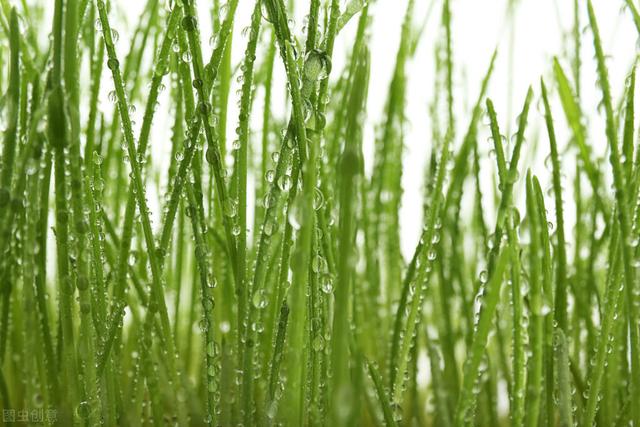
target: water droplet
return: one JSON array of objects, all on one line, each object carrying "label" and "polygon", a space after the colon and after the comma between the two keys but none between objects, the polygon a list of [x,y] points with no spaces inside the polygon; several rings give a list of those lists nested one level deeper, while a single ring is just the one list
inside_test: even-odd
[{"label": "water droplet", "polygon": [[479,275],[479,279],[482,284],[484,284],[488,282],[488,273],[486,270],[482,270]]},{"label": "water droplet", "polygon": [[313,202],[313,206],[315,210],[317,210],[321,209],[324,205],[324,195],[322,191],[318,188],[316,187],[315,189]]},{"label": "water droplet", "polygon": [[185,31],[190,32],[194,31],[196,29],[197,25],[197,21],[195,17],[190,15],[186,15],[182,20],[182,26]]},{"label": "water droplet", "polygon": [[210,103],[206,102],[200,102],[198,105],[198,110],[202,115],[206,116],[210,113],[212,108]]},{"label": "water droplet", "polygon": [[89,417],[90,411],[90,407],[89,402],[85,401],[81,401],[83,402],[80,402],[76,409],[76,413],[79,418],[85,419]]},{"label": "water droplet", "polygon": [[323,337],[319,334],[318,333],[314,339],[313,338],[312,345],[313,349],[318,352],[318,351],[322,351],[324,348],[325,342]]},{"label": "water droplet", "polygon": [[119,61],[115,58],[110,58],[109,60],[108,58],[107,64],[108,68],[114,71],[118,70],[119,66]]},{"label": "water droplet", "polygon": [[319,279],[320,287],[321,291],[327,295],[333,293],[333,279],[330,274],[322,274]]},{"label": "water droplet", "polygon": [[237,212],[237,207],[238,209],[237,202],[234,200],[229,198],[225,200],[224,205],[224,214],[227,216],[231,218],[236,216]]},{"label": "water droplet", "polygon": [[327,264],[325,259],[319,254],[318,254],[313,258],[312,263],[312,268],[313,272],[318,273],[325,273],[327,269]]},{"label": "water droplet", "polygon": [[89,282],[88,278],[84,275],[80,275],[82,276],[78,276],[76,285],[79,291],[84,291],[88,289],[89,287]]},{"label": "water droplet", "polygon": [[171,46],[171,48],[174,53],[178,53],[180,51],[180,47],[179,40],[176,38],[175,38]]},{"label": "water droplet", "polygon": [[264,208],[268,209],[274,206],[275,204],[275,197],[273,197],[270,193],[266,193],[263,200],[263,204]]},{"label": "water droplet", "polygon": [[309,52],[305,60],[304,69],[304,77],[310,81],[324,80],[323,79],[327,78],[331,68],[331,63],[326,53],[320,50],[314,49]]},{"label": "water droplet", "polygon": [[99,166],[100,165],[103,163],[103,157],[96,151],[94,151],[93,154],[93,162],[94,164]]},{"label": "water droplet", "polygon": [[291,176],[287,175],[282,175],[279,179],[277,184],[281,191],[285,192],[289,190],[290,189],[292,185],[292,181]]},{"label": "water droplet", "polygon": [[33,396],[33,401],[34,405],[38,408],[40,408],[42,407],[44,403],[44,399],[42,395],[43,394],[37,393]]},{"label": "water droplet", "polygon": [[266,236],[271,236],[274,232],[276,227],[273,220],[271,218],[267,218],[264,224],[263,229],[264,232]]},{"label": "water droplet", "polygon": [[303,208],[302,203],[303,205],[304,200],[300,193],[298,194],[295,199],[293,203],[289,208],[288,215],[288,220],[290,224],[294,230],[300,230],[302,221],[301,222],[301,217]]},{"label": "water droplet", "polygon": [[216,162],[216,151],[212,147],[208,147],[205,155],[206,159],[209,164],[214,165]]},{"label": "water droplet", "polygon": [[263,289],[260,289],[254,293],[252,300],[252,302],[255,308],[260,309],[264,308],[267,304],[267,300]]},{"label": "water droplet", "polygon": [[206,349],[207,356],[211,357],[215,357],[216,353],[217,353],[216,349],[216,345],[214,341],[212,341],[207,344]]},{"label": "water droplet", "polygon": [[267,182],[272,183],[274,179],[275,175],[275,171],[271,169],[266,172],[265,178]]}]

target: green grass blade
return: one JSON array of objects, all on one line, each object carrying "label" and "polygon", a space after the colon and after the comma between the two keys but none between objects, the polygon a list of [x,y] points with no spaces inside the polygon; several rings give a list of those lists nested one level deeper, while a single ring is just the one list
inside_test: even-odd
[{"label": "green grass blade", "polygon": [[358,64],[354,77],[348,109],[345,146],[340,161],[340,186],[339,190],[340,202],[339,231],[339,255],[333,323],[333,330],[331,354],[332,377],[331,392],[334,397],[331,405],[333,425],[345,425],[353,416],[349,410],[338,409],[352,406],[353,389],[349,376],[349,313],[351,288],[355,272],[355,249],[354,245],[356,225],[354,198],[363,163],[359,137],[361,130],[358,118],[361,115],[368,88],[369,68],[369,51],[365,48],[358,53]]},{"label": "green grass blade", "polygon": [[476,300],[480,305],[475,311],[475,319],[472,344],[464,364],[463,382],[459,399],[456,406],[454,426],[463,426],[469,423],[473,418],[473,411],[479,390],[477,386],[479,367],[485,352],[487,341],[497,307],[503,276],[509,260],[513,255],[511,248],[505,248],[498,257],[492,276],[486,284],[481,284]]},{"label": "green grass blade", "polygon": [[[624,179],[624,172],[622,166],[615,125],[608,73],[595,14],[590,0],[588,6],[589,22],[593,34],[599,80],[606,120],[606,135],[610,151],[610,161],[613,171],[618,217],[621,233],[625,237],[621,243],[624,272],[624,281],[629,305],[628,310],[631,350],[630,348],[631,368],[631,395],[637,395],[640,391],[640,332],[638,328],[638,321],[637,306],[635,302],[635,270],[633,266],[634,261],[632,252],[633,246],[634,232],[631,228],[629,213],[628,197]],[[632,408],[632,417],[636,424],[640,424],[640,408]],[[586,421],[590,420],[592,411],[588,405]]]}]

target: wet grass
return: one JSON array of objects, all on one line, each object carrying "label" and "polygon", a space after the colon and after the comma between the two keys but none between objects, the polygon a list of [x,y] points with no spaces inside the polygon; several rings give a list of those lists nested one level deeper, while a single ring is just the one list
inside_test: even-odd
[{"label": "wet grass", "polygon": [[[0,2],[0,108],[2,131],[0,182],[0,396],[5,418],[22,410],[47,410],[47,425],[364,425],[513,426],[640,425],[639,251],[640,150],[636,148],[634,60],[619,100],[611,90],[611,75],[593,4],[575,1],[569,54],[552,58],[539,82],[531,82],[516,120],[498,109],[490,91],[498,52],[487,52],[486,72],[477,78],[478,92],[465,108],[456,86],[462,65],[455,62],[456,23],[449,0],[431,2],[427,21],[415,19],[418,2],[407,1],[383,111],[372,141],[365,140],[373,112],[368,110],[372,58],[381,53],[369,44],[376,5],[365,1],[256,1],[243,31],[235,33],[239,0],[204,2],[147,0],[130,34],[119,34],[113,24],[126,9],[120,2],[65,0],[25,2]],[[410,86],[418,44],[427,42],[424,25],[437,27],[433,98],[425,99],[432,135],[421,135],[429,153],[425,163],[423,200],[412,204],[423,216],[423,227],[408,233],[401,224],[409,119],[408,101],[417,96]],[[353,31],[342,70],[332,67],[335,45],[346,27]],[[598,107],[584,102],[580,83],[592,75],[602,100]],[[638,9],[627,0],[623,18],[638,26]],[[409,233],[417,242],[410,260],[400,248]],[[292,7],[305,9],[305,26],[294,26]],[[37,28],[51,28],[46,45],[37,38]],[[580,50],[591,43],[596,57],[586,61]],[[236,62],[230,52],[240,42],[244,55]],[[588,32],[580,31],[581,16],[587,17]],[[509,1],[509,20],[518,4]],[[603,135],[589,124],[602,122]],[[545,170],[534,160],[547,157]],[[282,98],[285,112],[273,107]],[[502,135],[514,126],[513,138]]]}]

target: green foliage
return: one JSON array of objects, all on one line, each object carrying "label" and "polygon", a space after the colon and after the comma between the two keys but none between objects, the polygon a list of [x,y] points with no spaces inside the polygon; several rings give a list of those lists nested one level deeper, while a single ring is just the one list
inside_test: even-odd
[{"label": "green foliage", "polygon": [[[147,0],[131,34],[121,36],[111,24],[125,10],[120,2],[69,0],[42,2],[0,0],[0,71],[2,139],[0,173],[0,399],[5,410],[55,409],[56,425],[313,425],[542,426],[640,425],[639,239],[640,152],[635,145],[635,61],[620,99],[615,98],[593,4],[575,1],[571,44],[577,52],[549,61],[547,84],[540,78],[540,93],[527,90],[512,139],[501,134],[514,120],[498,113],[490,96],[497,51],[491,55],[472,105],[459,95],[454,1],[431,2],[440,8],[433,99],[426,99],[432,131],[425,174],[422,230],[401,228],[408,124],[411,76],[427,22],[414,22],[419,2],[407,1],[383,111],[370,153],[365,150],[372,113],[368,107],[372,59],[381,54],[370,46],[370,24],[375,17],[375,2],[358,0],[254,1],[246,29],[236,35],[238,0],[205,2]],[[585,12],[595,52],[593,66],[602,100],[598,107],[584,101],[580,84],[587,76],[580,51],[584,36],[578,19]],[[335,44],[352,33],[343,69],[331,69]],[[307,15],[303,33],[298,33],[290,18],[300,6]],[[418,240],[409,261],[400,250],[406,234]],[[626,0],[629,21],[640,27],[637,6]],[[272,109],[279,95],[287,102],[286,117]],[[47,46],[39,42],[36,29],[52,28]],[[210,49],[201,40],[210,21],[213,32]],[[605,135],[595,135],[589,121],[603,122]],[[594,143],[607,140],[606,163]],[[244,54],[236,63],[232,43],[241,43]],[[238,117],[232,117],[228,98],[238,103]],[[538,170],[536,160],[546,157],[548,171]],[[235,137],[227,142],[227,124],[235,128]],[[145,105],[137,126],[135,105]],[[509,2],[508,20],[520,3]],[[529,113],[537,102],[543,118]],[[547,131],[539,137],[533,121]]]}]

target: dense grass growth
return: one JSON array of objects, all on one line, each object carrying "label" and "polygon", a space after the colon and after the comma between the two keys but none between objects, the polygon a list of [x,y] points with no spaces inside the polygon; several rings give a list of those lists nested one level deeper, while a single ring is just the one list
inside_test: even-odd
[{"label": "dense grass growth", "polygon": [[[98,0],[0,1],[0,123],[2,127],[0,177],[0,396],[3,423],[25,422],[61,425],[209,425],[564,426],[640,426],[640,213],[640,154],[635,127],[635,59],[620,95],[614,92],[593,4],[575,0],[570,55],[557,54],[520,102],[515,120],[495,107],[490,89],[499,51],[487,52],[485,75],[473,76],[479,89],[469,100],[457,99],[451,0],[433,0],[429,19],[419,24],[413,0],[406,7],[384,110],[371,141],[366,141],[372,56],[370,26],[376,10],[372,0],[257,0],[147,0],[131,34],[122,35],[111,25],[126,8],[126,2]],[[424,99],[433,133],[421,137],[429,147],[422,201],[415,203],[423,218],[423,228],[408,232],[400,226],[409,98],[423,96],[410,91],[409,67],[420,43],[436,43],[434,97]],[[332,67],[336,43],[347,25],[354,32],[343,68]],[[593,76],[602,102],[596,106],[584,101],[581,85],[586,75]],[[243,32],[234,32],[239,1],[251,2],[252,12]],[[632,0],[613,0],[626,7],[621,16],[640,28],[640,15]],[[418,242],[409,260],[402,256],[401,241],[412,234]],[[438,26],[438,40],[423,38],[424,25]],[[303,8],[305,25],[296,27],[290,17]],[[234,43],[245,49],[239,63],[231,56]],[[596,55],[587,61],[581,53],[588,43]],[[286,111],[277,111],[276,100],[285,100]],[[51,30],[46,45],[37,33]],[[546,158],[544,169],[534,159]]]}]

